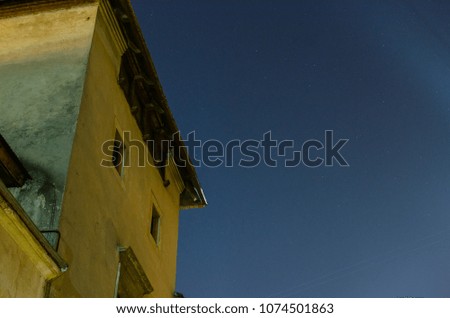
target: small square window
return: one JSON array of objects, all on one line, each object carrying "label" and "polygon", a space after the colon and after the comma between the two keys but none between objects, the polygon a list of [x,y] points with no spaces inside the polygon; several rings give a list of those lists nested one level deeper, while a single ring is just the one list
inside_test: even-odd
[{"label": "small square window", "polygon": [[125,150],[125,145],[121,136],[119,132],[116,130],[113,148],[112,155],[112,164],[115,168],[121,177],[122,176],[124,171],[124,165],[126,153]]},{"label": "small square window", "polygon": [[160,228],[160,215],[157,210],[155,206],[152,207],[152,212],[150,228],[150,232],[154,240],[157,245],[159,244]]}]

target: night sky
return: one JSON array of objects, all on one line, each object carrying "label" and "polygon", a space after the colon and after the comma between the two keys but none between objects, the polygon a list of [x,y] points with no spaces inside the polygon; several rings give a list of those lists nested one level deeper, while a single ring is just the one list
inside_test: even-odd
[{"label": "night sky", "polygon": [[450,297],[450,1],[329,1],[197,0],[137,1],[133,3],[170,106],[183,136],[192,131],[203,141],[214,138],[225,143],[233,139],[260,139],[269,130],[275,140],[293,139],[298,149],[308,139],[324,140],[324,130],[333,130],[335,139],[346,138],[350,140],[341,151],[351,167],[268,167],[262,164],[254,168],[226,167],[196,169],[210,205],[203,209],[181,211],[178,259],[177,290],[187,297]]}]

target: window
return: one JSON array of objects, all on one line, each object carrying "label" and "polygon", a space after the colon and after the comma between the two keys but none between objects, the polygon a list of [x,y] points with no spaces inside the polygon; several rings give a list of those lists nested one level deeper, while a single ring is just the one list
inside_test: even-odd
[{"label": "window", "polygon": [[155,206],[153,204],[152,211],[150,228],[150,232],[154,240],[157,245],[159,244],[160,228],[160,215],[157,210]]},{"label": "window", "polygon": [[117,129],[116,131],[113,148],[112,155],[112,163],[119,175],[122,176],[124,171],[125,154],[126,156],[125,149],[125,145],[121,136]]}]

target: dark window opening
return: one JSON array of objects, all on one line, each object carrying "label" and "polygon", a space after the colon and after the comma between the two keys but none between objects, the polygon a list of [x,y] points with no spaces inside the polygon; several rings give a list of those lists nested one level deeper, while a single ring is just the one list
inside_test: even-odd
[{"label": "dark window opening", "polygon": [[160,215],[154,205],[152,209],[152,214],[150,228],[150,232],[154,240],[157,245],[159,244],[160,228]]},{"label": "dark window opening", "polygon": [[123,175],[123,171],[125,159],[125,146],[122,138],[119,132],[116,130],[115,138],[113,147],[112,156],[112,163],[116,170],[119,174],[121,176]]}]

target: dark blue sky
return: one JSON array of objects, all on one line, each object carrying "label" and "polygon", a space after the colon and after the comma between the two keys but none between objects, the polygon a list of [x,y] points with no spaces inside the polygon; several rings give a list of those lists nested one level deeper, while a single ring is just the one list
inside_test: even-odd
[{"label": "dark blue sky", "polygon": [[265,0],[197,1],[168,0],[164,1],[132,1],[168,100],[183,135],[195,130],[200,140],[260,139],[269,129],[275,139],[294,139],[298,148],[308,138],[323,140],[324,130],[334,130],[335,138],[347,138],[351,141],[341,150],[351,167],[288,168],[259,166],[251,169],[237,167],[199,168],[198,173],[209,202],[207,209],[182,211],[180,227],[177,290],[192,297],[450,297],[450,1],[343,1],[269,1]]}]

